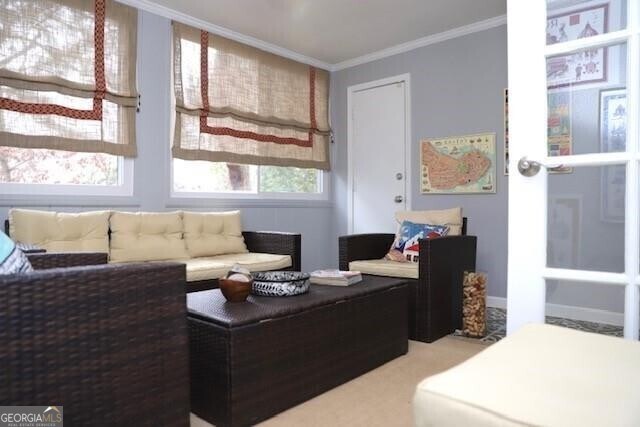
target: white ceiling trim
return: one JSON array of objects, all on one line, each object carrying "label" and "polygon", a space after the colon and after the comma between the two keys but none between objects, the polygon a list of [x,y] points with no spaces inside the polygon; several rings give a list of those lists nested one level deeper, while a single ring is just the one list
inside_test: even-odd
[{"label": "white ceiling trim", "polygon": [[336,71],[352,67],[384,58],[448,40],[478,32],[501,26],[507,24],[507,15],[499,16],[442,32],[404,43],[335,64],[331,67],[331,71]]},{"label": "white ceiling trim", "polygon": [[148,0],[116,0],[119,2],[167,18],[222,36],[257,48],[278,55],[322,69],[328,70],[332,70],[332,64],[327,63],[319,60],[261,40],[256,38],[239,33],[221,26],[216,25],[191,16],[175,10],[152,2]]},{"label": "white ceiling trim", "polygon": [[218,35],[297,61],[330,71],[336,71],[370,62],[448,40],[507,24],[507,15],[502,15],[443,32],[431,35],[338,63],[331,64],[256,38],[219,26],[147,0],[116,0],[119,2],[170,19],[205,30]]}]

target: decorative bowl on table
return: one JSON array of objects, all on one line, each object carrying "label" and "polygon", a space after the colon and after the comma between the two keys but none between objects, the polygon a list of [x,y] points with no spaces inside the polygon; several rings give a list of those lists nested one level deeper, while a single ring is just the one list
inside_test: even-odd
[{"label": "decorative bowl on table", "polygon": [[227,274],[225,277],[219,279],[218,282],[221,292],[228,302],[242,302],[246,300],[252,288],[253,279],[248,269],[235,265]]},{"label": "decorative bowl on table", "polygon": [[266,296],[291,296],[303,294],[308,292],[310,284],[309,279],[310,275],[307,273],[288,271],[271,271],[265,272],[254,273],[254,277],[252,291],[253,295]]}]

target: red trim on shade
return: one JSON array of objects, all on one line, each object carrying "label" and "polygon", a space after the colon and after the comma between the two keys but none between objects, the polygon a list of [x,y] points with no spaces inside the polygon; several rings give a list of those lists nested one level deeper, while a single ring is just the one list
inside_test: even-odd
[{"label": "red trim on shade", "polygon": [[207,122],[208,118],[209,105],[208,55],[209,33],[201,29],[201,61],[200,65],[201,83],[201,95],[203,107],[200,111],[200,132],[213,135],[224,136],[229,136],[242,139],[249,139],[261,142],[268,142],[287,145],[294,145],[311,148],[313,144],[314,135],[312,130],[316,128],[315,107],[315,68],[310,66],[309,71],[310,97],[310,111],[311,129],[308,134],[308,139],[280,137],[268,134],[264,134],[248,131],[242,131],[227,127],[217,127],[209,126]]},{"label": "red trim on shade", "polygon": [[106,88],[104,48],[105,8],[105,0],[95,0],[94,45],[95,53],[94,68],[95,84],[96,88],[93,100],[93,108],[90,110],[75,109],[55,104],[46,104],[22,102],[7,98],[0,97],[0,109],[29,114],[48,115],[55,115],[82,120],[102,120],[103,110],[102,100],[104,99]]},{"label": "red trim on shade", "polygon": [[102,120],[102,101],[94,97],[92,110],[85,110],[75,109],[54,104],[25,103],[6,98],[0,98],[0,109],[8,110],[21,113],[43,115],[55,115],[83,120]]}]

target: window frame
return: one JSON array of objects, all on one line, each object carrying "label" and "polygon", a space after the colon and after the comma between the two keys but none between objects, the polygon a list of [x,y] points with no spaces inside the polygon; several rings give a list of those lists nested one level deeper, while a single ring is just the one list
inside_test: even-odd
[{"label": "window frame", "polygon": [[134,159],[118,156],[118,185],[73,184],[37,184],[0,182],[0,191],[3,195],[20,196],[25,198],[47,196],[83,196],[132,197],[134,185]]},{"label": "window frame", "polygon": [[268,200],[272,201],[276,200],[285,201],[289,200],[312,201],[328,201],[330,184],[329,175],[328,171],[317,170],[320,175],[318,179],[319,191],[315,193],[301,192],[260,192],[260,175],[259,170],[257,176],[257,192],[245,191],[215,192],[177,191],[174,190],[174,158],[170,155],[170,180],[169,184],[170,188],[170,199],[179,200],[192,199],[203,200],[201,199],[236,200]]}]

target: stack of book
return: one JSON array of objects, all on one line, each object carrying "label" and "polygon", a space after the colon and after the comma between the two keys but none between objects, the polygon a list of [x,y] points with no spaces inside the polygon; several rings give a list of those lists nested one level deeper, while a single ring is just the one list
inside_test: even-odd
[{"label": "stack of book", "polygon": [[360,282],[362,279],[362,274],[358,271],[323,270],[317,270],[310,273],[310,282],[313,284],[339,286],[348,286]]}]

